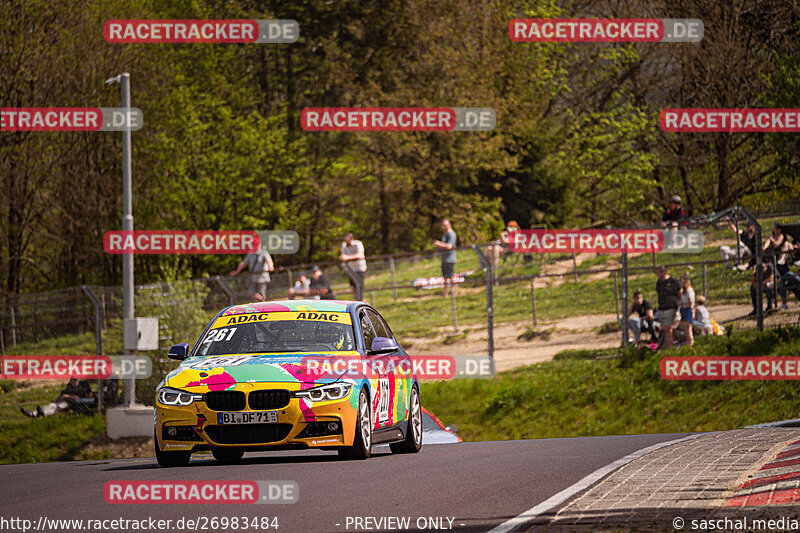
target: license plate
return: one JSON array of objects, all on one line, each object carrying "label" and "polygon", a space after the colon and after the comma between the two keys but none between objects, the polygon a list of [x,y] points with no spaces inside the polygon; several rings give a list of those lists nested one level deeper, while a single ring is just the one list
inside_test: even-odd
[{"label": "license plate", "polygon": [[277,423],[277,411],[260,411],[256,412],[221,412],[217,413],[217,425],[234,424],[252,424],[273,423]]}]

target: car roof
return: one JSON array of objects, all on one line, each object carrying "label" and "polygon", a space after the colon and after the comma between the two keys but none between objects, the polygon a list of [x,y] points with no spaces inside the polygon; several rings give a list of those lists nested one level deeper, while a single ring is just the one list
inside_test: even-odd
[{"label": "car roof", "polygon": [[343,300],[279,300],[273,301],[257,302],[230,306],[222,310],[217,316],[224,316],[255,313],[274,312],[305,311],[340,312],[348,312],[363,302],[358,302]]}]

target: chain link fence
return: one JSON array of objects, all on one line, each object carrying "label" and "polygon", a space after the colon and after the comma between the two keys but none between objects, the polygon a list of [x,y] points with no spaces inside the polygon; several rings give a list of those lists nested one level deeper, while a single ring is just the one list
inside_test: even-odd
[{"label": "chain link fence", "polygon": [[[620,324],[626,314],[621,257],[592,254],[516,254],[486,244],[457,249],[455,290],[444,290],[440,258],[436,251],[369,257],[363,298],[382,313],[406,349],[415,354],[494,355],[498,370],[549,359],[562,350],[619,347],[625,339]],[[122,287],[85,286],[5,298],[0,314],[0,351],[4,354],[123,354]],[[630,254],[627,266],[627,301],[636,289],[656,308],[654,265],[664,264],[674,278],[688,272],[697,296],[704,295],[711,318],[727,330],[756,328],[750,291],[753,272],[740,270],[718,258],[720,244],[735,244],[735,234],[720,225],[704,228],[706,250],[691,256],[680,254]],[[154,387],[175,364],[165,356],[170,345],[181,342],[194,343],[210,318],[226,306],[251,301],[246,274],[235,277],[225,276],[142,285],[135,287],[136,317],[159,317],[159,351],[147,352],[153,363],[153,377],[137,383],[136,401],[151,405]],[[284,299],[301,273],[309,272],[311,264],[276,269],[267,288],[266,300]],[[354,299],[346,267],[337,263],[319,263],[338,299]],[[782,299],[777,295],[777,311],[764,315],[765,328],[798,323],[800,304],[790,291],[787,309],[780,309]],[[108,406],[121,400],[115,393],[104,400]],[[779,285],[775,283],[765,289],[775,294]],[[489,261],[493,267],[491,279],[485,270]],[[797,271],[796,257],[789,260],[793,271]],[[781,222],[797,221],[782,215]],[[766,227],[773,219],[765,218],[762,224]]]}]

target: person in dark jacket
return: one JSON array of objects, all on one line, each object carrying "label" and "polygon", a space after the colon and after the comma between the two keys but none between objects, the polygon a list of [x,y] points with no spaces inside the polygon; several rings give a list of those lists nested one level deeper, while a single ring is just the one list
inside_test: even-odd
[{"label": "person in dark jacket", "polygon": [[73,408],[87,400],[93,399],[94,395],[88,380],[71,379],[61,392],[55,401],[45,406],[37,406],[34,412],[25,408],[21,408],[22,413],[31,418],[51,416],[57,412],[64,411]]}]

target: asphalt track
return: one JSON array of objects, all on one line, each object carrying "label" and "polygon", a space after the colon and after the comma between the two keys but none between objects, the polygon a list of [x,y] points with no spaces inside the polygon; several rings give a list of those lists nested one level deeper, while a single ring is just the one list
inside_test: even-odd
[{"label": "asphalt track", "polygon": [[[453,530],[466,531],[487,531],[514,517],[610,463],[643,448],[680,437],[686,434],[643,435],[425,445],[419,454],[393,456],[385,446],[376,448],[368,461],[340,461],[335,452],[301,451],[247,454],[241,465],[227,466],[215,462],[210,456],[195,456],[188,467],[175,469],[159,468],[153,459],[130,459],[0,466],[0,516],[32,519],[35,525],[41,516],[51,519],[169,519],[207,517],[277,516],[280,532],[365,531],[348,525],[348,517],[409,517],[413,532],[418,519],[444,517],[445,530],[451,517]],[[103,498],[104,483],[121,480],[293,480],[299,484],[299,501],[291,505],[110,505]]]}]

